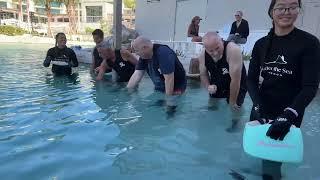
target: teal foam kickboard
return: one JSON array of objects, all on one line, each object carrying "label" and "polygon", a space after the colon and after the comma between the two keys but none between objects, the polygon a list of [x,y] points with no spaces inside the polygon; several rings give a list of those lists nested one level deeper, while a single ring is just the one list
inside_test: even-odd
[{"label": "teal foam kickboard", "polygon": [[271,124],[265,124],[261,125],[258,121],[253,121],[246,123],[243,136],[243,147],[245,152],[250,155],[259,158],[273,161],[282,162],[287,162],[298,163],[303,160],[303,141],[302,134],[300,129],[293,126],[290,128],[290,132],[286,136],[283,141],[271,139],[270,137],[266,136],[266,133]]}]

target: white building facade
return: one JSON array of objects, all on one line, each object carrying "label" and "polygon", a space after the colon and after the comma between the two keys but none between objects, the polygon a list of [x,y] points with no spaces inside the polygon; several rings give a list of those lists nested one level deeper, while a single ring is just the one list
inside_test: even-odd
[{"label": "white building facade", "polygon": [[[234,14],[237,10],[241,10],[244,14],[243,18],[249,21],[250,31],[263,30],[268,30],[271,26],[271,20],[267,14],[270,1],[268,0],[237,0],[239,1],[231,0],[137,0],[136,11],[136,30],[141,34],[155,40],[172,40],[179,41],[186,40],[187,34],[187,30],[193,16],[199,15],[203,19],[200,24],[200,34],[209,31],[217,31],[225,33],[228,33],[231,24],[234,20]],[[320,0],[304,0],[302,10],[296,25],[301,28],[315,35],[320,39]]]}]

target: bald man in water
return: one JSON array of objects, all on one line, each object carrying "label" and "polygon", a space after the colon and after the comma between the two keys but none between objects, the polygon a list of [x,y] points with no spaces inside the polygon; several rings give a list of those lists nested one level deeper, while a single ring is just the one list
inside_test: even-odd
[{"label": "bald man in water", "polygon": [[[131,77],[128,83],[127,88],[133,88],[137,86],[141,80],[146,70],[155,86],[156,91],[164,92],[168,98],[169,97],[175,95],[180,95],[185,92],[186,86],[186,74],[182,64],[177,57],[176,53],[166,45],[154,44],[148,39],[144,37],[140,36],[132,42],[133,49],[140,58],[136,67],[135,71]],[[167,100],[167,105],[173,104]]]},{"label": "bald man in water", "polygon": [[232,114],[232,126],[236,125],[240,117],[240,108],[244,101],[245,96],[247,91],[246,84],[246,71],[243,63],[241,50],[239,46],[232,42],[225,41],[215,32],[207,32],[203,38],[204,49],[201,53],[199,59],[200,78],[203,85],[208,91],[209,94],[213,101],[218,100],[216,99],[226,98],[228,104],[229,104]]}]

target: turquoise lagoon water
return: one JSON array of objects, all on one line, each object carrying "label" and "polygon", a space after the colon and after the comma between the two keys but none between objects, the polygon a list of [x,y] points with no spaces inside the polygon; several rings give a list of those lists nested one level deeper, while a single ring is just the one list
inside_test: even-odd
[{"label": "turquoise lagoon water", "polygon": [[[35,180],[58,180],[69,179],[82,180],[93,179],[97,180],[110,179],[124,180],[139,179],[177,179],[186,180],[241,179],[241,175],[247,179],[261,179],[261,160],[250,157],[243,152],[242,145],[242,130],[244,122],[248,120],[251,103],[250,98],[246,98],[244,108],[245,112],[242,117],[242,128],[238,131],[231,133],[224,131],[230,123],[226,106],[223,102],[217,110],[208,109],[208,96],[197,81],[189,80],[187,91],[180,100],[178,110],[174,116],[167,116],[163,107],[159,105],[164,96],[153,92],[152,82],[146,76],[137,92],[129,93],[124,88],[126,84],[111,84],[108,80],[101,82],[95,82],[89,74],[89,65],[81,64],[77,71],[79,75],[71,77],[53,77],[50,70],[42,67],[42,62],[49,47],[44,45],[10,44],[0,44],[0,177],[4,180],[26,179]],[[284,175],[283,179],[312,180],[320,179],[319,165],[320,157],[319,153],[320,145],[320,96],[317,96],[307,110],[302,128],[304,136],[305,151],[303,164],[285,164],[282,169]]]}]

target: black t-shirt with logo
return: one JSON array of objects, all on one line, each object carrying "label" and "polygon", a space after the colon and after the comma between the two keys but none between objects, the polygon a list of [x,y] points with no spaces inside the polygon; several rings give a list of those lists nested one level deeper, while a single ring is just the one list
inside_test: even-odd
[{"label": "black t-shirt with logo", "polygon": [[[299,122],[301,122],[305,108],[311,101],[317,92],[319,81],[320,59],[320,44],[318,39],[312,35],[296,28],[286,36],[280,36],[272,35],[272,40],[270,45],[266,47],[267,41],[270,35],[257,41],[254,47],[250,64],[248,76],[249,92],[255,104],[262,104],[264,115],[270,118],[275,118],[281,114],[288,107],[295,109],[299,115]],[[257,77],[259,77],[260,70],[264,80],[259,88]],[[262,58],[263,54],[265,54],[265,58]],[[265,49],[269,49],[266,53]]]},{"label": "black t-shirt with logo", "polygon": [[122,56],[121,55],[120,50],[115,50],[115,61],[114,63],[109,60],[107,60],[107,62],[108,66],[109,66],[117,72],[118,76],[119,77],[118,82],[128,82],[133,73],[134,73],[135,69],[135,65],[132,64],[128,61],[123,60]]},{"label": "black t-shirt with logo", "polygon": [[52,65],[52,72],[56,74],[71,74],[72,72],[71,67],[77,67],[78,65],[78,61],[75,52],[71,49],[66,47],[61,49],[57,47],[52,47],[54,48],[50,48],[47,53],[46,59],[44,62],[44,66],[47,67],[50,65],[50,61]]},{"label": "black t-shirt with logo", "polygon": [[[229,72],[229,65],[226,58],[227,58],[226,53],[226,49],[229,42],[228,41],[224,41],[224,50],[222,58],[216,62],[215,62],[209,54],[205,51],[205,66],[209,73],[210,85],[214,85],[213,84],[217,86],[217,92],[213,95],[210,97],[221,98],[228,98],[230,94],[230,88],[231,78]],[[245,95],[247,90],[246,85],[246,70],[244,66],[243,64],[240,86],[239,94],[243,94]]]}]

